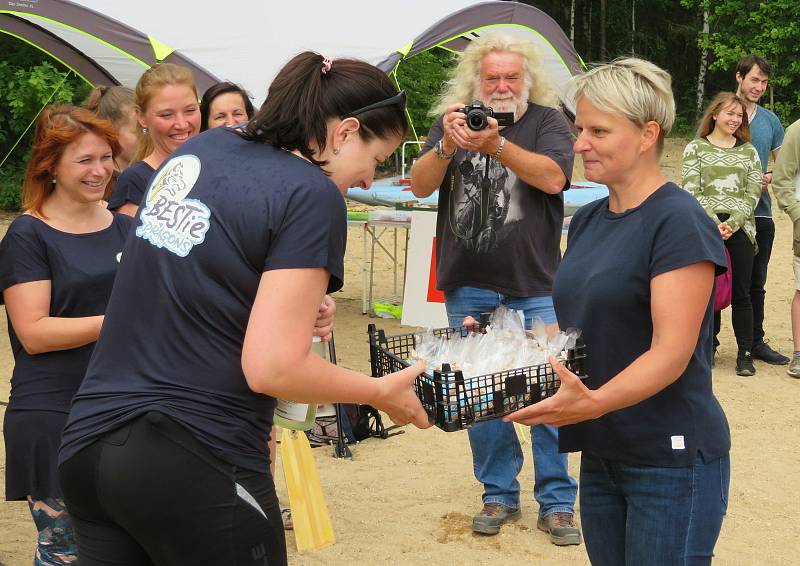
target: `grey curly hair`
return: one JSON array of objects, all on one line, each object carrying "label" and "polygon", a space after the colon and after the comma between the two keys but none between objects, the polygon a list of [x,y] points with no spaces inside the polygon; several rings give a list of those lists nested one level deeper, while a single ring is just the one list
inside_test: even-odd
[{"label": "grey curly hair", "polygon": [[430,112],[432,116],[442,115],[450,104],[466,104],[471,102],[480,79],[480,65],[483,58],[491,52],[509,52],[519,54],[523,60],[525,86],[529,88],[529,100],[537,105],[559,108],[559,100],[552,88],[542,66],[542,60],[537,47],[532,42],[498,32],[490,32],[474,40],[460,55],[457,67]]}]

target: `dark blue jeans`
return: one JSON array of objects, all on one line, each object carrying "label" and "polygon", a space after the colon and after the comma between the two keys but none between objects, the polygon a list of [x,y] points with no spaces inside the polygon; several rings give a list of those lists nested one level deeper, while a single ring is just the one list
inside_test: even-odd
[{"label": "dark blue jeans", "polygon": [[[483,503],[499,503],[515,509],[520,507],[520,487],[517,477],[522,468],[524,457],[513,424],[496,419],[468,428],[475,478],[484,485]],[[567,471],[567,454],[560,454],[558,450],[558,430],[548,424],[531,427],[534,468],[534,496],[539,505],[539,515],[543,517],[558,512],[573,513],[577,490],[577,484]],[[491,312],[501,304],[524,313],[526,326],[530,328],[533,317],[539,317],[548,325],[556,322],[555,314],[551,297],[514,297],[487,290],[471,287],[461,287],[445,293],[448,317],[450,326],[459,326],[467,314],[476,318],[483,312]]]},{"label": "dark blue jeans", "polygon": [[709,565],[727,507],[730,472],[729,456],[705,463],[698,453],[691,468],[670,468],[633,466],[605,460],[584,452],[581,461],[580,486],[580,501],[581,521],[587,552],[593,566],[692,566]]},{"label": "dark blue jeans", "polygon": [[758,249],[753,261],[750,293],[753,315],[753,345],[758,344],[764,340],[764,332],[763,327],[764,315],[765,287],[767,279],[768,264],[770,260],[775,234],[775,226],[772,218],[762,217],[756,217],[755,221],[756,227],[756,242]]}]

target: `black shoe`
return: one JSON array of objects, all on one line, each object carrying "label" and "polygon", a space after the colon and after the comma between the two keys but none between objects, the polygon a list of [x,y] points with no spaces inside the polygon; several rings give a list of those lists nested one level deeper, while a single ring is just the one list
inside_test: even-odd
[{"label": "black shoe", "polygon": [[785,365],[789,363],[790,359],[770,347],[767,342],[763,341],[753,345],[752,352],[752,357],[755,359],[760,360],[773,365]]},{"label": "black shoe", "polygon": [[752,359],[752,355],[750,351],[739,352],[737,356],[736,367],[736,374],[739,376],[753,376],[756,372]]}]

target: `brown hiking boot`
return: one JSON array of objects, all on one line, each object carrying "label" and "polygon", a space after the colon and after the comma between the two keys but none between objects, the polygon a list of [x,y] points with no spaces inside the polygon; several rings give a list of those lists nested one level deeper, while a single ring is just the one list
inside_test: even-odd
[{"label": "brown hiking boot", "polygon": [[550,542],[558,546],[575,545],[581,544],[581,534],[576,524],[572,513],[556,512],[544,517],[540,517],[537,522],[537,528],[545,532],[549,533]]},{"label": "brown hiking boot", "polygon": [[520,518],[521,514],[520,510],[507,507],[499,503],[485,503],[480,513],[473,517],[473,532],[490,535],[497,534],[504,522],[516,520]]},{"label": "brown hiking boot", "polygon": [[787,372],[789,376],[796,378],[800,378],[800,354],[795,352],[789,365]]}]

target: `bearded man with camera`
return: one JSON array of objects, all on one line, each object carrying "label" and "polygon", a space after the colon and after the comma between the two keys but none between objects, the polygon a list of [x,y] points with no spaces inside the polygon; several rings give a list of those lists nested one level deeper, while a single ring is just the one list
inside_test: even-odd
[{"label": "bearded man with camera", "polygon": [[[560,260],[560,240],[563,221],[563,190],[569,187],[574,157],[569,123],[559,109],[557,97],[548,84],[538,52],[531,42],[493,32],[474,40],[464,52],[433,113],[440,116],[432,128],[411,173],[413,194],[424,198],[439,189],[436,248],[437,284],[443,290],[450,326],[460,325],[466,316],[476,317],[501,305],[523,311],[529,329],[537,316],[547,325],[556,324],[551,294],[553,278]],[[520,487],[517,478],[524,456],[512,424],[496,419],[469,428],[475,476],[484,485],[483,508],[473,519],[473,531],[489,535],[498,533],[503,522],[520,518]],[[551,542],[558,545],[580,544],[582,538],[573,518],[577,484],[567,471],[567,455],[558,453],[558,433],[556,428],[539,424],[531,428],[535,473],[534,496],[539,505],[538,528],[549,533]]]}]

